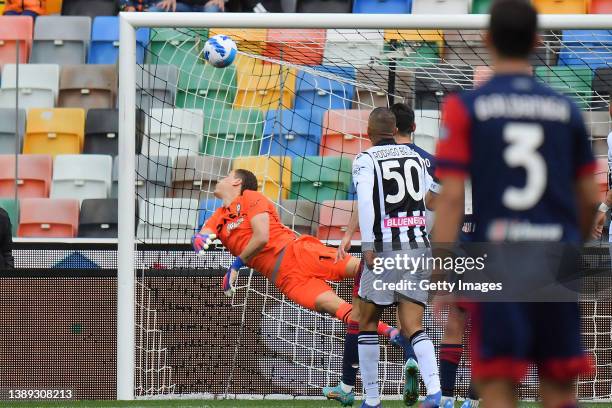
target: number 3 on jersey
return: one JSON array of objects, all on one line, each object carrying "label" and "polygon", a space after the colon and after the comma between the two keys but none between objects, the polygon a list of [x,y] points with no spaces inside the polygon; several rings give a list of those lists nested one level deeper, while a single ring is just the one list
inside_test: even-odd
[{"label": "number 3 on jersey", "polygon": [[503,130],[504,140],[509,143],[504,152],[503,157],[508,167],[524,167],[526,174],[526,181],[523,187],[510,186],[504,192],[502,199],[503,204],[511,210],[522,211],[530,209],[539,202],[546,188],[547,180],[547,167],[544,159],[537,149],[544,143],[544,132],[541,124],[517,123],[508,123]]},{"label": "number 3 on jersey", "polygon": [[389,160],[381,162],[382,176],[384,180],[395,180],[398,187],[396,194],[387,194],[385,197],[385,201],[389,204],[396,204],[401,202],[405,199],[406,191],[416,203],[423,199],[423,192],[419,181],[419,177],[416,177],[416,186],[411,180],[405,180],[403,174],[407,176],[405,177],[411,177],[413,168],[419,174],[422,170],[417,161],[408,159],[404,161],[404,166],[403,173],[396,170],[402,166],[399,160]]}]

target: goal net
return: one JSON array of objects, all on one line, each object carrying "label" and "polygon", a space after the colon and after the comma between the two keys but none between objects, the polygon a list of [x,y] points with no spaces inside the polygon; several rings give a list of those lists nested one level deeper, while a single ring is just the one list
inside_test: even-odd
[{"label": "goal net", "polygon": [[[255,20],[231,26],[231,17],[218,20],[222,28],[201,25],[189,28],[188,23],[159,16],[156,21],[134,23],[149,31],[149,40],[130,48],[136,55],[136,63],[122,52],[121,85],[124,96],[135,91],[135,99],[123,97],[122,118],[136,117],[134,127],[129,119],[126,132],[135,136],[123,153],[133,159],[134,174],[121,178],[123,168],[117,168],[120,181],[134,183],[134,188],[120,190],[121,208],[132,200],[137,222],[123,227],[142,248],[129,264],[136,272],[134,343],[118,338],[120,348],[135,348],[134,393],[137,397],[198,395],[213,398],[310,398],[320,396],[322,386],[336,384],[340,375],[345,326],[335,319],[308,311],[285,299],[273,285],[255,271],[241,274],[237,295],[230,299],[223,297],[220,287],[222,275],[234,258],[220,246],[199,258],[189,248],[190,238],[222,203],[213,194],[217,181],[232,169],[247,168],[257,175],[259,190],[275,204],[284,223],[300,234],[310,234],[335,245],[344,233],[355,197],[351,179],[351,164],[355,155],[370,146],[366,133],[368,116],[372,108],[402,102],[414,108],[416,119],[415,143],[432,153],[439,134],[440,106],[445,94],[478,86],[489,79],[491,61],[481,30],[485,20],[456,17],[465,29],[436,28],[430,22],[421,29],[413,23],[400,29],[303,28],[277,29],[283,16],[267,16],[274,24],[256,26]],[[584,113],[598,158],[601,192],[606,190],[605,139],[610,130],[608,103],[612,82],[612,31],[563,25],[561,20],[541,32],[542,40],[532,57],[535,77],[574,99]],[[584,302],[584,341],[598,367],[596,376],[580,379],[578,393],[583,400],[612,400],[612,362],[609,351],[612,347],[612,304],[602,301]],[[381,385],[384,396],[397,399],[402,390],[402,353],[382,341]],[[235,40],[239,52],[233,65],[218,69],[204,62],[203,49],[207,38],[222,33]],[[469,380],[469,362],[466,351],[458,373],[458,395],[466,395]],[[424,325],[437,346],[441,338],[442,327],[427,310]],[[521,387],[521,398],[536,398],[537,376],[533,369]],[[600,267],[610,262],[607,250],[583,262],[585,268]],[[352,281],[334,285],[340,296],[349,299]],[[359,234],[354,235],[354,253],[359,255]],[[305,16],[311,27],[317,27],[316,16]],[[385,318],[393,324],[395,316],[388,311]],[[119,296],[129,300],[129,291]]]}]

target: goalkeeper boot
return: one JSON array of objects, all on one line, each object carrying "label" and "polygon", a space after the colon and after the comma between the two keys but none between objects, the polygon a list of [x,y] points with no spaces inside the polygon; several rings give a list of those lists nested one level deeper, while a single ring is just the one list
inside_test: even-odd
[{"label": "goalkeeper boot", "polygon": [[440,408],[454,408],[454,398],[450,397],[447,397],[443,396],[440,403]]},{"label": "goalkeeper boot", "polygon": [[346,392],[342,389],[341,384],[336,385],[338,386],[332,387],[324,387],[322,391],[324,396],[328,399],[335,400],[339,401],[344,407],[353,405],[355,398],[355,394],[353,390]]},{"label": "goalkeeper boot", "polygon": [[419,386],[418,377],[419,371],[417,362],[413,359],[409,358],[406,362],[404,366],[404,373],[405,381],[403,391],[403,399],[406,406],[411,406],[415,404],[418,400],[419,394]]},{"label": "goalkeeper boot", "polygon": [[467,398],[461,406],[461,408],[478,408],[479,406],[479,400],[474,400]]},{"label": "goalkeeper boot", "polygon": [[439,408],[440,406],[441,399],[442,395],[440,390],[436,393],[431,395],[429,395],[423,400],[419,406],[419,408]]}]

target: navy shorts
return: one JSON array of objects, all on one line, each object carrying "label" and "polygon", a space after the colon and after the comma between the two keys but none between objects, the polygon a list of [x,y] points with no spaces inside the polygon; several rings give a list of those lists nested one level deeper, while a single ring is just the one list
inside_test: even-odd
[{"label": "navy shorts", "polygon": [[580,309],[578,303],[499,303],[471,303],[470,308],[472,320],[471,349],[473,377],[477,379],[500,378],[520,382],[526,374],[529,363],[537,364],[540,376],[558,381],[567,381],[592,372],[593,366],[589,357],[584,352],[581,338]]}]

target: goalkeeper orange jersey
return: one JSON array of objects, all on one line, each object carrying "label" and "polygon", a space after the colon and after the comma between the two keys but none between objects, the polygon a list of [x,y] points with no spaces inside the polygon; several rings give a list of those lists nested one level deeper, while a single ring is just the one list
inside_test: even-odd
[{"label": "goalkeeper orange jersey", "polygon": [[277,212],[272,202],[262,194],[256,191],[246,190],[227,207],[218,208],[205,224],[205,228],[214,232],[228,250],[235,256],[239,256],[247,245],[253,234],[250,222],[255,215],[263,213],[269,213],[269,240],[264,249],[249,261],[248,265],[269,278],[271,277],[277,258],[283,248],[296,239],[294,232],[281,223]]}]

